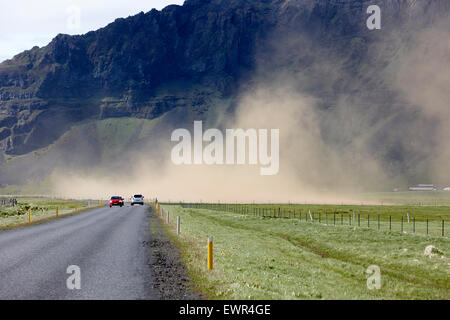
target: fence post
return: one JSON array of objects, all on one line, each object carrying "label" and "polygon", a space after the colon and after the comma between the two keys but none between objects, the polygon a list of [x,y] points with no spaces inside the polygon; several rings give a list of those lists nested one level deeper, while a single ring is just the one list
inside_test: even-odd
[{"label": "fence post", "polygon": [[415,233],[415,217],[413,217],[413,233]]},{"label": "fence post", "polygon": [[428,236],[429,230],[429,223],[428,218],[427,216],[426,223],[426,233]]},{"label": "fence post", "polygon": [[368,213],[368,228],[370,228],[370,216]]},{"label": "fence post", "polygon": [[442,220],[442,236],[443,238],[445,233],[444,228],[444,220]]},{"label": "fence post", "polygon": [[58,212],[58,206],[56,206],[56,214],[57,218],[59,213]]},{"label": "fence post", "polygon": [[335,226],[336,224],[336,213],[334,213],[334,219],[333,217],[334,223]]},{"label": "fence post", "polygon": [[360,214],[358,214],[358,227],[360,227]]},{"label": "fence post", "polygon": [[378,230],[380,230],[380,216],[379,213],[377,218],[378,220]]},{"label": "fence post", "polygon": [[29,225],[31,222],[31,207],[29,210]]},{"label": "fence post", "polygon": [[391,216],[389,216],[389,228],[390,232],[392,229],[392,225]]},{"label": "fence post", "polygon": [[401,216],[401,231],[403,234],[403,216]]},{"label": "fence post", "polygon": [[170,220],[170,218],[169,209],[167,212],[167,219],[166,223],[169,224]]},{"label": "fence post", "polygon": [[212,270],[213,268],[213,239],[211,236],[208,240],[208,257],[207,264],[208,270]]},{"label": "fence post", "polygon": [[180,235],[180,220],[181,220],[180,216],[177,216],[177,235]]}]

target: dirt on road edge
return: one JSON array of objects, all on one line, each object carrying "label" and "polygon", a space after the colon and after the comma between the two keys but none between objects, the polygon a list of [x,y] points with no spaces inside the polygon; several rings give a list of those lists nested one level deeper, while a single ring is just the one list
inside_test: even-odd
[{"label": "dirt on road edge", "polygon": [[193,291],[189,284],[190,280],[187,275],[187,271],[182,261],[181,255],[175,246],[173,245],[165,234],[160,220],[156,216],[154,210],[150,207],[150,223],[151,239],[147,244],[151,250],[151,259],[150,266],[154,281],[153,287],[158,293],[160,300],[198,300],[203,298],[200,294]]}]

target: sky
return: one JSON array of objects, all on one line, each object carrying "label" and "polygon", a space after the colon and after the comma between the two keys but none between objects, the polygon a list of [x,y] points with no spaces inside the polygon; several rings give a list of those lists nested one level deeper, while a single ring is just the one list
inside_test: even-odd
[{"label": "sky", "polygon": [[182,5],[185,0],[57,0],[41,0],[37,1],[29,0],[0,0],[0,62],[11,58],[15,55],[34,46],[45,47],[58,33],[71,34],[83,34],[89,31],[98,29],[105,26],[117,18],[124,18],[142,11],[147,12],[154,8],[160,10],[170,4]]}]

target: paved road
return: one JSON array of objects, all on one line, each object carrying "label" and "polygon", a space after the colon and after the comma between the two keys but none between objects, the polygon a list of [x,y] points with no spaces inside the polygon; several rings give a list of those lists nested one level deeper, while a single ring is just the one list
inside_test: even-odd
[{"label": "paved road", "polygon": [[[156,294],[152,286],[152,278],[149,266],[150,250],[145,244],[149,239],[149,219],[148,206],[128,206],[122,207],[107,207],[91,210],[75,216],[67,217],[43,224],[19,229],[0,232],[0,299],[156,299]],[[67,289],[66,281],[71,275],[66,272],[69,265],[75,265],[80,267],[81,289]]]}]

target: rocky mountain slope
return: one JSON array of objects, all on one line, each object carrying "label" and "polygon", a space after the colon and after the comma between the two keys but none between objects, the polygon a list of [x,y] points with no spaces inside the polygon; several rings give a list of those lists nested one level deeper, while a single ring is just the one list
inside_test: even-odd
[{"label": "rocky mountain slope", "polygon": [[[401,66],[403,56],[414,47],[415,35],[449,17],[450,2],[446,0],[423,1],[409,0],[348,1],[340,0],[187,0],[183,6],[169,6],[161,11],[154,10],[124,19],[118,19],[104,28],[79,36],[58,35],[44,48],[35,47],[0,64],[0,148],[7,157],[30,156],[32,152],[50,146],[75,125],[108,118],[125,117],[155,119],[165,115],[168,127],[174,127],[195,119],[217,119],[219,114],[232,114],[239,96],[262,78],[268,79],[275,74],[289,74],[292,86],[299,92],[320,98],[317,111],[320,115],[323,142],[343,146],[370,129],[370,137],[365,140],[376,157],[382,159],[389,171],[401,171],[410,175],[427,161],[426,154],[433,151],[434,120],[418,116],[417,111],[404,106],[413,104],[395,89],[396,72]],[[369,31],[366,26],[366,8],[374,3],[382,8],[382,30]],[[419,125],[425,134],[416,137],[418,145],[413,147],[402,136],[413,134]],[[4,164],[0,174],[4,177],[15,168]],[[350,116],[354,117],[351,129],[346,130]],[[427,166],[417,174],[427,177]],[[349,105],[344,116],[340,104]],[[154,132],[147,137],[155,138]]]}]

